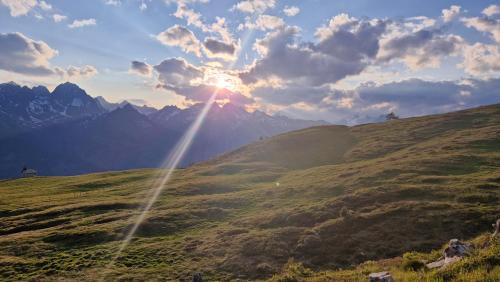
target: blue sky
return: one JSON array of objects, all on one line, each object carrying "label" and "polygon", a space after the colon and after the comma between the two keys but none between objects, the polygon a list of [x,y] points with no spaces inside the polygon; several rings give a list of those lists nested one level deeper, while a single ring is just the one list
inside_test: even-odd
[{"label": "blue sky", "polygon": [[[75,81],[92,96],[103,96],[109,100],[138,99],[157,107],[173,103],[183,107],[203,100],[212,87],[224,87],[230,93],[220,99],[238,103],[250,109],[282,113],[303,118],[320,118],[335,122],[356,123],[391,110],[407,116],[445,111],[500,101],[498,90],[491,88],[490,93],[475,93],[485,81],[493,85],[499,77],[500,9],[496,1],[417,1],[369,0],[343,1],[313,0],[309,1],[217,0],[96,0],[92,1],[34,0],[0,0],[0,52],[0,81],[13,80],[21,84],[54,86],[66,80]],[[413,79],[435,83],[435,87],[443,87],[439,82],[451,82],[460,88],[449,88],[456,93],[441,94],[455,97],[435,106],[430,99],[423,109],[412,109],[403,100],[410,95],[427,95],[409,88],[405,81]],[[396,82],[402,87],[401,97],[378,99],[362,99],[364,90],[383,89],[386,84]],[[41,42],[49,49],[32,55],[29,48],[21,55],[8,55],[13,51],[9,40],[18,42]],[[143,63],[141,70],[130,66],[133,61]],[[279,39],[288,41],[288,45],[281,45]],[[195,16],[196,22],[190,21],[189,16]],[[34,68],[46,70],[42,74]]]}]

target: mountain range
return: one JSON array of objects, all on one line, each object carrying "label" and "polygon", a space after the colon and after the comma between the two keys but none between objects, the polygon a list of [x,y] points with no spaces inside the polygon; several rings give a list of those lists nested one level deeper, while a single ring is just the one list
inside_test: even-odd
[{"label": "mountain range", "polygon": [[[175,106],[167,106],[159,110],[151,107],[135,105],[126,101],[119,103],[110,103],[102,97],[93,98],[76,84],[66,83],[59,85],[51,92],[43,85],[31,88],[11,83],[0,84],[0,178],[17,176],[23,166],[34,167],[41,175],[69,175],[93,172],[158,166],[194,120],[204,105],[199,103],[183,110]],[[214,104],[209,111],[202,127],[181,165],[185,166],[195,162],[202,161],[260,139],[285,132],[328,123],[321,121],[310,121],[293,119],[283,116],[272,116],[260,111],[248,112],[243,108],[230,104],[220,105]]]}]

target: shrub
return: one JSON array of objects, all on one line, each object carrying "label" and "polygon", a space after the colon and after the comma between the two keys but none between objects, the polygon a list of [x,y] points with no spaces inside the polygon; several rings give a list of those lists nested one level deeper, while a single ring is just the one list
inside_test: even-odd
[{"label": "shrub", "polygon": [[425,263],[420,260],[419,255],[420,254],[413,252],[409,252],[411,253],[405,253],[403,256],[402,266],[404,270],[412,271],[416,271],[421,269],[425,267]]}]

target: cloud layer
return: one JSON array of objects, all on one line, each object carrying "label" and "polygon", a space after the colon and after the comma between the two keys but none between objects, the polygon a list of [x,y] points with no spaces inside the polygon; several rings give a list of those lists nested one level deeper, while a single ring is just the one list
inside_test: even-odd
[{"label": "cloud layer", "polygon": [[12,17],[16,17],[25,15],[31,10],[37,6],[38,4],[37,0],[0,0],[0,3],[6,6],[9,10]]},{"label": "cloud layer", "polygon": [[[154,86],[183,103],[202,102],[218,91],[218,99],[268,111],[315,115],[329,120],[349,123],[367,121],[393,110],[403,116],[444,111],[491,102],[500,102],[497,87],[500,74],[500,6],[461,2],[453,5],[437,3],[427,5],[434,9],[434,13],[416,14],[402,9],[400,17],[356,17],[345,13],[333,14],[326,18],[310,20],[318,14],[317,6],[306,1],[291,2],[270,0],[238,0],[220,10],[217,2],[205,0],[124,1],[118,0],[97,1],[98,9],[105,9],[118,14],[132,7],[136,17],[155,17],[162,11],[161,17],[171,17],[168,21],[157,20],[145,30],[139,27],[127,30],[132,34],[116,33],[116,38],[137,40],[135,47],[149,44],[152,36],[158,43],[150,49],[134,48],[128,46],[104,45],[109,39],[97,35],[113,26],[113,17],[103,17],[89,9],[83,14],[49,0],[0,0],[4,13],[10,13],[5,21],[36,23],[44,27],[51,25],[60,32],[77,33],[79,37],[94,36],[94,46],[79,46],[79,52],[95,52],[75,59],[89,59],[94,61],[76,64],[65,54],[62,58],[67,63],[63,66],[54,65],[56,56],[69,45],[62,40],[37,38],[41,33],[35,29],[27,35],[14,31],[0,34],[0,74],[8,78],[18,76],[26,80],[50,76],[54,79],[77,79],[95,76],[123,75],[123,71],[114,68],[121,64],[113,59],[130,62],[129,73],[141,76],[140,81],[149,87]],[[101,52],[105,48],[116,57],[97,62],[94,55]],[[101,74],[92,62],[105,70]],[[353,14],[360,14],[358,9],[352,8]],[[145,58],[149,63],[132,58]],[[324,7],[332,7],[328,0]]]},{"label": "cloud layer", "polygon": [[375,58],[379,49],[379,36],[386,30],[386,23],[382,21],[368,21],[352,18],[345,14],[341,14],[331,19],[328,25],[321,27],[316,33],[318,43],[298,41],[299,29],[295,27],[282,28],[257,41],[256,48],[263,57],[258,60],[246,71],[240,74],[241,79],[247,83],[253,83],[273,76],[285,81],[291,80],[307,85],[321,85],[327,83],[334,83],[350,75],[359,74],[367,65],[368,60]]},{"label": "cloud layer", "polygon": [[91,77],[99,73],[94,66],[86,65],[82,67],[70,66],[65,69],[58,67],[51,67],[50,60],[58,54],[58,51],[52,48],[46,43],[42,41],[37,41],[30,38],[21,33],[0,33],[0,69],[3,70],[29,76],[41,76],[58,75],[64,79]]},{"label": "cloud layer", "polygon": [[50,67],[49,60],[58,54],[58,52],[50,47],[43,41],[36,41],[29,38],[20,33],[5,33],[0,35],[0,69],[28,75],[49,75],[54,73]]}]

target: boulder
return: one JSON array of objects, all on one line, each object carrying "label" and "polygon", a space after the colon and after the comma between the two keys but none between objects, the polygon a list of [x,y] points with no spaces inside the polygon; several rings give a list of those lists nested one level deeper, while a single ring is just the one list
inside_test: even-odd
[{"label": "boulder", "polygon": [[394,282],[394,281],[390,273],[386,271],[382,272],[374,273],[369,274],[369,281],[372,282]]},{"label": "boulder", "polygon": [[463,257],[469,255],[471,249],[471,245],[467,243],[464,243],[457,239],[451,239],[448,244],[447,248],[444,251],[444,256],[440,258],[440,260],[430,263],[426,265],[428,269],[438,268],[442,268],[459,260]]},{"label": "boulder", "polygon": [[500,227],[500,219],[498,219],[495,224],[492,224],[493,228],[495,228],[493,235],[492,233],[492,238],[494,238],[498,235]]},{"label": "boulder", "polygon": [[451,239],[449,243],[447,248],[445,249],[444,254],[445,258],[462,257],[468,255],[471,247],[470,244],[461,242],[457,239]]},{"label": "boulder", "polygon": [[443,267],[445,262],[445,260],[443,259],[430,263],[426,264],[426,267],[430,269],[439,268]]}]

